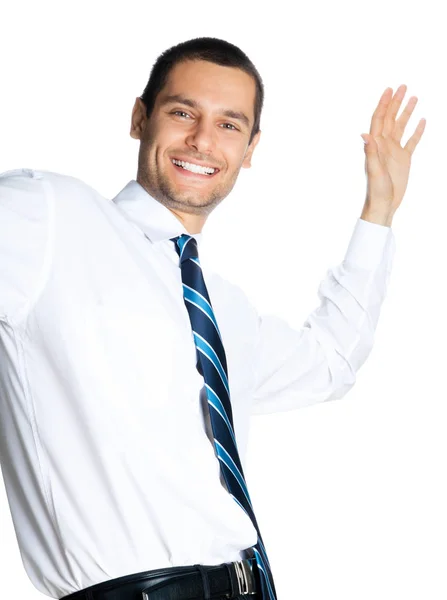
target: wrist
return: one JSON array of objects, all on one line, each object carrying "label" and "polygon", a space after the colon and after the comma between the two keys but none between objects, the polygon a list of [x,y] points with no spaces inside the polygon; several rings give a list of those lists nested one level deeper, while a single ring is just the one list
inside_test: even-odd
[{"label": "wrist", "polygon": [[373,210],[370,208],[364,207],[362,212],[360,218],[366,221],[384,226],[391,227],[392,223],[393,215],[388,212],[377,210]]}]

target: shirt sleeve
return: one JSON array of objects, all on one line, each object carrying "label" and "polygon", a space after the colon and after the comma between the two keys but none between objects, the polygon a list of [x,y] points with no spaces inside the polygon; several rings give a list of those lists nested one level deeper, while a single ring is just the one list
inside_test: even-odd
[{"label": "shirt sleeve", "polygon": [[251,414],[264,414],[289,410],[343,397],[354,385],[357,372],[370,354],[382,304],[385,297],[395,252],[395,242],[392,228],[358,219],[342,264],[329,269],[318,290],[320,305],[308,316],[300,330],[293,329],[284,319],[271,315],[259,316],[256,360],[257,375]]},{"label": "shirt sleeve", "polygon": [[0,174],[0,321],[11,323],[24,317],[31,307],[41,286],[48,245],[49,216],[45,183],[41,174],[30,169],[18,169]]}]

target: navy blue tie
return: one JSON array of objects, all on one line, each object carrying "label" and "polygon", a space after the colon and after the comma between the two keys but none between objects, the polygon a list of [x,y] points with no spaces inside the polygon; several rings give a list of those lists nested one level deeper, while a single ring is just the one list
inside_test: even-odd
[{"label": "navy blue tie", "polygon": [[204,280],[198,254],[197,242],[194,237],[184,234],[172,239],[179,255],[184,299],[190,318],[197,354],[197,369],[204,379],[214,440],[214,447],[228,491],[250,518],[258,534],[258,540],[253,549],[260,574],[262,600],[276,600],[277,597],[269,563],[248,492],[235,438],[229,388],[226,358],[221,336]]}]

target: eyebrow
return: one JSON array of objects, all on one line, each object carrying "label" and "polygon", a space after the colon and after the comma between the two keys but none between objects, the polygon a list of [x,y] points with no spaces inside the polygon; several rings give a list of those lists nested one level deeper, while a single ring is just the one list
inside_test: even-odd
[{"label": "eyebrow", "polygon": [[[162,106],[166,104],[175,103],[179,103],[192,107],[190,108],[200,109],[202,108],[201,104],[194,100],[190,99],[178,94],[173,94],[175,95],[170,95],[164,98],[161,103]],[[227,117],[242,121],[249,129],[250,123],[249,119],[244,112],[240,111],[236,111],[229,109],[221,109],[220,114]]]}]

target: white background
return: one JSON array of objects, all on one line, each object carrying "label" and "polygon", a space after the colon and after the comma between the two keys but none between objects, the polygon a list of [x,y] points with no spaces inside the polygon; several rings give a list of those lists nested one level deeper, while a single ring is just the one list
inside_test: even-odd
[{"label": "white background", "polygon": [[[358,374],[356,386],[339,402],[253,418],[246,475],[281,600],[353,600],[446,599],[447,532],[445,470],[447,451],[446,420],[446,266],[446,68],[447,44],[441,2],[353,1],[291,3],[278,0],[262,8],[258,2],[34,2],[2,3],[0,47],[0,171],[23,167],[51,170],[79,177],[111,199],[136,173],[139,142],[129,137],[131,109],[146,84],[152,64],[162,51],[179,42],[198,36],[217,36],[242,47],[260,71],[266,91],[261,140],[254,153],[252,169],[243,170],[233,191],[207,220],[204,241],[219,273],[242,286],[259,311],[277,313],[298,329],[318,303],[317,288],[329,267],[341,262],[365,197],[364,150],[360,134],[369,130],[371,116],[385,87],[408,84],[404,105],[412,94],[420,98],[404,137],[404,144],[422,116],[427,119],[426,131],[414,155],[408,190],[393,222],[397,254],[372,353]],[[23,568],[2,483],[0,490],[0,598],[36,600],[45,597],[31,585]],[[231,246],[225,246],[226,235],[231,234]]]}]

